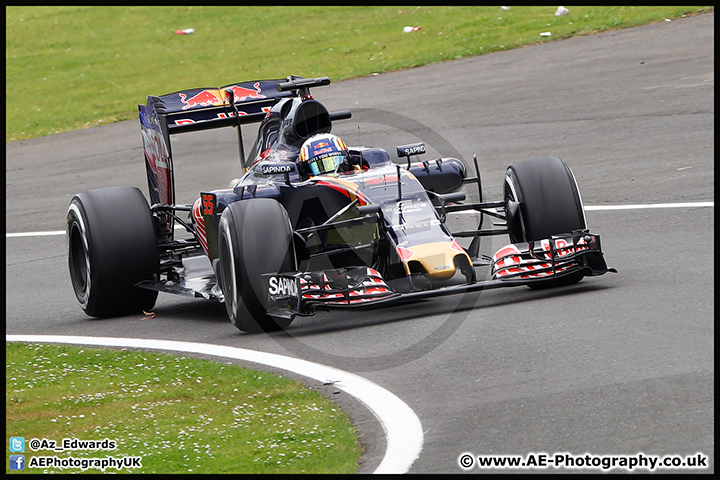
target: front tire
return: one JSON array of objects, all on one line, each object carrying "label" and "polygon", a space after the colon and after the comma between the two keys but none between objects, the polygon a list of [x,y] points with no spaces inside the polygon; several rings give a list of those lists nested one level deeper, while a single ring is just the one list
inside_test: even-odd
[{"label": "front tire", "polygon": [[[587,228],[583,205],[575,178],[569,166],[558,157],[538,157],[516,163],[507,168],[504,186],[505,205],[509,236],[512,243],[521,243],[548,239],[554,235]],[[579,282],[583,277],[583,272],[578,273],[546,281],[530,284],[530,288],[545,288],[573,284]]]},{"label": "front tire", "polygon": [[135,287],[138,282],[157,278],[159,271],[159,256],[151,212],[141,191],[133,187],[111,187],[84,192],[74,196],[68,208],[66,234],[69,272],[76,298],[87,315],[94,317],[109,317],[151,310],[159,292]]},{"label": "front tire", "polygon": [[218,277],[229,318],[238,329],[249,332],[269,331],[287,328],[293,320],[273,318],[267,314],[262,298],[266,294],[261,275],[268,273],[288,272],[296,270],[296,258],[293,245],[292,228],[287,212],[281,204],[274,199],[258,198],[233,203],[226,207],[221,216],[218,239]]}]

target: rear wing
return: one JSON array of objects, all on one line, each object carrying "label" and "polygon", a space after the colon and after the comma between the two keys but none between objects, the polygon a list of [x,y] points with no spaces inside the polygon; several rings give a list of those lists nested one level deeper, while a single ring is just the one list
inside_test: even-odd
[{"label": "rear wing", "polygon": [[[246,170],[244,150],[241,125],[262,122],[276,102],[283,98],[292,97],[310,98],[309,88],[331,84],[328,77],[306,78],[292,75],[284,79],[251,81],[232,84],[217,88],[199,88],[179,91],[159,96],[147,96],[147,105],[138,105],[151,204],[158,210],[175,204],[172,150],[169,136],[180,133],[233,126],[238,128],[238,142],[241,167]],[[168,213],[161,216],[165,224],[160,226],[162,235],[172,240],[174,218]],[[350,118],[350,111],[340,111],[328,115],[331,120]]]},{"label": "rear wing", "polygon": [[[290,79],[279,79],[244,82],[233,84],[218,88],[199,88],[179,91],[159,96],[147,96],[147,105],[138,105],[150,200],[152,205],[174,205],[175,200],[172,151],[170,136],[179,133],[233,126],[238,127],[238,135],[241,166],[245,163],[242,135],[240,124],[260,123],[276,102],[283,97],[297,96],[297,91],[281,91],[276,87]],[[172,238],[173,218],[169,213],[160,218],[165,218],[166,225],[161,226],[166,237]]]},{"label": "rear wing", "polygon": [[[277,85],[286,81],[286,79],[244,82],[217,88],[201,88],[179,91],[153,98],[157,109],[164,116],[170,134],[214,128],[233,125],[237,125],[237,120],[233,120],[236,114],[243,117],[241,123],[253,123],[261,121],[270,109],[279,98],[293,96],[293,91],[277,91]],[[229,100],[229,91],[232,97],[233,105]]]}]

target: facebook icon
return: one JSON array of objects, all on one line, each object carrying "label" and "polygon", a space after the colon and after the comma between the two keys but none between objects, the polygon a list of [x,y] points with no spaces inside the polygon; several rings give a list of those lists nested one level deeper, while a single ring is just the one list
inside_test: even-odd
[{"label": "facebook icon", "polygon": [[10,469],[13,470],[24,470],[24,466],[25,462],[24,455],[11,455],[10,458]]}]

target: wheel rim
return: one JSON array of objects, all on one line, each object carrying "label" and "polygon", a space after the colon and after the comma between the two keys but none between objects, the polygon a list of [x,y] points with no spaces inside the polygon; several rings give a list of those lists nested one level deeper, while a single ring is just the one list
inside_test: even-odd
[{"label": "wheel rim", "polygon": [[504,186],[504,199],[506,214],[506,221],[509,238],[512,243],[518,243],[524,241],[522,230],[522,220],[520,217],[521,213],[518,209],[514,214],[517,218],[511,220],[510,206],[511,202],[518,202],[518,196],[516,191],[516,187],[509,176],[506,176]]},{"label": "wheel rim", "polygon": [[83,306],[87,303],[87,295],[89,287],[90,272],[89,259],[88,253],[82,231],[77,222],[73,222],[70,231],[69,254],[69,264],[72,283],[75,292],[78,299]]},{"label": "wheel rim", "polygon": [[238,293],[234,264],[233,250],[226,232],[223,229],[221,235],[220,250],[219,254],[220,258],[221,282],[221,290],[223,291],[224,299],[229,317],[235,323],[235,315]]}]

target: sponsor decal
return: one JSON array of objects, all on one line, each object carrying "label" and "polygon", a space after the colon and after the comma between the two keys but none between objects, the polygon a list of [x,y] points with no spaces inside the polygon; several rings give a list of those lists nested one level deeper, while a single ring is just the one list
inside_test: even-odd
[{"label": "sponsor decal", "polygon": [[[235,112],[228,112],[227,114],[225,113],[219,113],[217,114],[217,118],[224,119],[229,118],[233,118],[236,116]],[[242,111],[238,111],[238,115],[240,116],[244,116],[248,115],[247,112]]]},{"label": "sponsor decal", "polygon": [[378,176],[361,179],[359,182],[366,186],[376,185],[397,182],[399,177],[396,175],[381,175],[383,176]]},{"label": "sponsor decal", "polygon": [[313,156],[320,155],[320,154],[329,153],[334,151],[331,147],[321,148],[323,147],[314,149],[313,154]]},{"label": "sponsor decal", "polygon": [[407,156],[422,154],[426,153],[425,144],[423,143],[417,143],[419,144],[414,144],[399,146],[397,148],[397,153],[400,157],[404,156],[409,157]]},{"label": "sponsor decal", "polygon": [[261,170],[262,174],[266,175],[290,173],[295,171],[295,167],[291,164],[284,164],[282,165],[262,165]]},{"label": "sponsor decal", "polygon": [[399,201],[393,209],[393,213],[397,213],[401,212],[404,213],[419,212],[428,207],[428,203],[423,201],[418,202],[413,200],[402,200],[404,201]]},{"label": "sponsor decal", "polygon": [[[213,121],[213,118],[201,120],[197,120],[189,118],[179,119],[175,118],[174,122],[175,125],[187,125],[209,121]],[[233,118],[236,116],[235,112],[217,112],[215,119],[222,119]],[[270,111],[270,107],[262,107],[260,111],[269,115]],[[238,111],[238,115],[243,116],[249,115],[249,113],[244,111]],[[190,108],[186,106],[182,109]]]},{"label": "sponsor decal", "polygon": [[425,153],[425,149],[424,145],[421,145],[413,147],[404,149],[404,153],[409,156],[414,154]]},{"label": "sponsor decal", "polygon": [[268,293],[271,301],[275,301],[290,298],[296,298],[298,295],[298,290],[297,283],[295,278],[287,277],[273,276],[269,278],[268,285]]},{"label": "sponsor decal", "polygon": [[150,162],[151,166],[158,167],[154,169],[157,173],[157,168],[167,169],[168,165],[167,161],[169,157],[169,153],[161,133],[153,129],[147,129],[143,128],[141,131],[143,138],[144,146],[144,150]]},{"label": "sponsor decal", "polygon": [[223,103],[223,100],[211,90],[204,90],[189,98],[183,93],[179,94],[181,102],[185,105],[181,108],[185,110],[196,107],[205,106],[219,105]]},{"label": "sponsor decal", "polygon": [[246,88],[235,85],[229,88],[233,93],[235,102],[245,100],[251,98],[259,98],[257,99],[267,98],[266,96],[261,94],[261,88],[259,87],[260,83],[258,82],[253,85],[253,89]]},{"label": "sponsor decal", "polygon": [[[191,108],[213,106],[223,105],[225,102],[224,95],[216,88],[211,90],[203,90],[196,94],[188,98],[187,93],[179,93],[180,100],[184,104],[181,110],[186,110]],[[254,98],[261,99],[268,98],[260,93],[262,91],[258,82],[253,85],[253,88],[247,88],[235,85],[227,88],[226,90],[232,90],[235,103]]]}]

